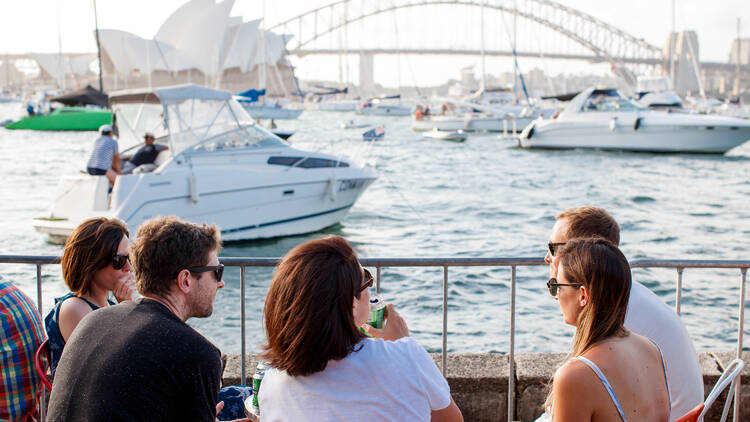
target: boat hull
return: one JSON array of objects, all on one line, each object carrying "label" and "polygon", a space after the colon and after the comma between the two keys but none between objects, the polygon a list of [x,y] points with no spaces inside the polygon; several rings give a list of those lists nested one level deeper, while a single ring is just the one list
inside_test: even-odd
[{"label": "boat hull", "polygon": [[235,241],[276,237],[314,232],[338,223],[347,213],[357,199],[376,178],[375,170],[369,167],[361,168],[308,169],[279,166],[278,171],[252,171],[247,164],[217,167],[200,165],[193,161],[196,171],[178,166],[169,172],[119,176],[110,198],[106,194],[106,179],[102,176],[77,175],[63,178],[60,183],[56,202],[50,219],[37,220],[34,225],[38,232],[50,234],[50,241],[64,240],[80,222],[93,216],[115,217],[124,220],[133,233],[144,222],[158,215],[174,215],[196,223],[215,223],[221,231],[223,241]]},{"label": "boat hull", "polygon": [[304,110],[302,109],[292,109],[279,107],[260,105],[254,105],[255,103],[240,103],[252,118],[257,119],[273,119],[277,120],[292,119],[296,119],[301,115]]},{"label": "boat hull", "polygon": [[475,117],[468,116],[463,118],[448,116],[433,116],[429,118],[417,119],[412,119],[412,130],[417,131],[427,131],[435,129],[442,131],[455,131],[459,130],[477,132],[485,131],[489,132],[520,131],[533,120],[529,118],[525,118],[505,119],[498,117],[481,116]]},{"label": "boat hull", "polygon": [[82,108],[70,108],[67,107],[56,110],[49,115],[41,115],[29,116],[15,122],[6,125],[6,129],[15,130],[67,131],[96,131],[100,126],[111,123],[112,119],[112,114],[110,110],[93,110]]}]

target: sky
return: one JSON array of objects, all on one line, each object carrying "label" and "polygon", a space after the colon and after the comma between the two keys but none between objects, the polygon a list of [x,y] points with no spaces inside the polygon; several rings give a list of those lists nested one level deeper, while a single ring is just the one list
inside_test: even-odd
[{"label": "sky", "polygon": [[[3,9],[0,15],[0,53],[55,52],[95,52],[93,0],[0,0]],[[694,30],[698,32],[701,60],[727,62],[731,42],[737,35],[737,18],[742,19],[741,36],[750,38],[750,0],[675,0],[675,26],[677,30]],[[661,48],[671,28],[671,0],[632,0],[628,1],[576,0],[558,0],[561,4],[584,12]],[[411,56],[407,57],[377,56],[375,64],[375,81],[387,84],[422,85],[458,77],[458,72],[463,66],[477,65],[477,57],[449,56]],[[152,38],[163,21],[187,0],[97,0],[98,27],[124,30],[146,38]],[[257,0],[236,0],[231,14],[243,17],[245,21],[263,17],[264,8],[267,25],[272,24],[333,2],[335,0],[277,0],[273,2]],[[301,78],[339,80],[338,60],[328,57],[310,57],[293,60]],[[566,72],[582,72],[599,73],[607,71],[607,66],[592,66],[585,63],[532,60],[528,59],[519,64],[524,68],[540,67],[551,74]],[[488,72],[513,71],[509,59],[488,59]],[[351,57],[349,73],[343,79],[356,81],[356,58]],[[439,38],[445,29],[436,24],[433,33],[428,24],[425,36]],[[478,26],[470,18],[457,20],[457,25],[470,26]],[[433,6],[429,12],[434,16],[451,13]],[[392,37],[393,31],[385,30],[376,37]],[[485,23],[491,31],[499,25]],[[405,23],[400,22],[402,31],[406,32]]]}]

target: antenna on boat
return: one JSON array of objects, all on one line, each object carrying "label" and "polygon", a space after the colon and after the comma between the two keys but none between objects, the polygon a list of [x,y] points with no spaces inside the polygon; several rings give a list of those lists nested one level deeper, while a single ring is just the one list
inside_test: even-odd
[{"label": "antenna on boat", "polygon": [[103,93],[102,63],[101,56],[101,51],[99,35],[98,22],[96,4],[96,0],[93,0],[94,9],[95,25],[95,36],[97,47],[98,60],[99,74],[99,91]]}]

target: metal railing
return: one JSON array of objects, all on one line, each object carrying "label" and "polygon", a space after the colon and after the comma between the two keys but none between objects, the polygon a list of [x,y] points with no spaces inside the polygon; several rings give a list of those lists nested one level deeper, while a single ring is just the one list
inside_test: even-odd
[{"label": "metal railing", "polygon": [[[447,376],[448,272],[449,267],[509,267],[511,271],[510,280],[509,341],[509,368],[507,421],[514,421],[515,385],[515,333],[516,269],[520,266],[542,266],[547,265],[541,258],[363,258],[359,260],[364,267],[376,267],[376,292],[380,294],[381,278],[381,268],[386,267],[433,267],[442,268],[443,273],[442,290],[442,345],[441,358],[443,375]],[[675,291],[675,311],[679,316],[682,298],[682,281],[683,273],[686,268],[719,269],[738,269],[740,273],[740,295],[738,317],[737,357],[741,358],[743,343],[744,319],[744,308],[746,293],[746,280],[747,270],[750,266],[750,260],[635,260],[630,262],[631,268],[674,268],[677,273],[677,281]],[[246,325],[245,297],[246,267],[275,267],[281,258],[249,258],[225,257],[220,260],[226,266],[239,267],[241,280],[240,297],[241,327],[241,383],[246,385]],[[29,264],[36,266],[37,298],[40,315],[43,315],[42,300],[42,265],[59,264],[61,258],[52,256],[30,256],[0,255],[0,263]],[[739,397],[741,382],[738,381],[734,398],[734,420],[738,420],[740,402]]]}]

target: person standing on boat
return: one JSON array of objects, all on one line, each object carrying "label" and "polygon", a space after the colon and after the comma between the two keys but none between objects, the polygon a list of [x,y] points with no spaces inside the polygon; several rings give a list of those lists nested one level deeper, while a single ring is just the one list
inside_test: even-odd
[{"label": "person standing on boat", "polygon": [[127,161],[123,167],[122,174],[131,174],[138,167],[142,165],[149,164],[153,165],[159,153],[164,150],[168,150],[168,146],[164,145],[155,145],[155,136],[150,132],[145,132],[144,137],[145,145],[138,149],[138,151]]},{"label": "person standing on boat", "polygon": [[[685,414],[703,401],[703,383],[702,372],[693,343],[680,317],[657,296],[641,283],[632,280],[628,304],[623,328],[649,339],[658,346],[663,355],[671,396],[671,421]],[[556,221],[549,238],[548,251],[544,260],[550,264],[550,277],[557,278],[558,262],[558,250],[575,238],[597,237],[606,239],[617,247],[620,240],[620,228],[617,222],[606,210],[596,207],[584,206],[566,210],[556,216]]]},{"label": "person standing on boat", "polygon": [[121,163],[117,141],[111,136],[112,132],[112,127],[106,123],[99,128],[100,136],[95,142],[94,147],[87,163],[87,172],[91,175],[106,175],[110,182],[110,184],[114,184],[117,175],[121,173]]}]

